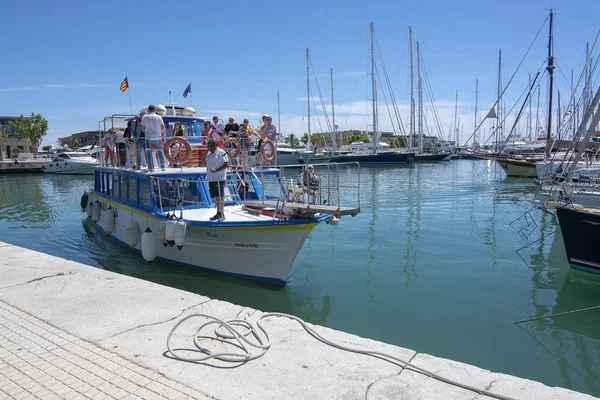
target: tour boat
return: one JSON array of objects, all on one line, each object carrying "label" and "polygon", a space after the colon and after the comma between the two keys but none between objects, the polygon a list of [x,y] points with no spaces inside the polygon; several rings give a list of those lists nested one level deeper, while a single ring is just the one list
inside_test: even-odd
[{"label": "tour boat", "polygon": [[[216,212],[215,204],[209,193],[206,169],[201,151],[191,151],[191,147],[183,137],[168,139],[163,146],[167,160],[179,157],[176,163],[184,166],[152,171],[105,165],[104,160],[95,169],[93,191],[82,194],[81,209],[110,237],[140,252],[147,262],[159,259],[182,265],[281,286],[286,284],[293,262],[313,228],[322,222],[337,224],[343,215],[355,215],[360,211],[358,187],[353,187],[351,196],[341,194],[340,178],[352,174],[359,175],[360,169],[356,163],[342,168],[338,165],[326,165],[319,193],[307,193],[305,203],[289,201],[292,188],[288,182],[298,176],[298,168],[291,168],[286,178],[286,167],[255,167],[233,166],[228,170],[224,193],[224,220],[211,221]],[[351,207],[340,206],[340,197],[354,203]],[[175,147],[180,148],[175,156],[170,150]],[[358,175],[350,182],[361,182]],[[172,146],[175,141],[181,146]]]}]

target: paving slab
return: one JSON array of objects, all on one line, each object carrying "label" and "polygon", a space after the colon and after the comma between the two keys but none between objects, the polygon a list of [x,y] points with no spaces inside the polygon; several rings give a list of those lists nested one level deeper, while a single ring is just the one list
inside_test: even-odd
[{"label": "paving slab", "polygon": [[[246,362],[228,363],[214,359],[203,363],[177,361],[167,354],[166,340],[175,323],[185,316],[198,313],[210,315],[223,320],[246,319],[255,322],[265,314],[260,311],[80,264],[0,242],[0,398],[200,398],[235,399],[473,399],[503,398],[528,399],[589,399],[593,397],[561,388],[551,388],[540,383],[488,371],[472,366],[432,356],[323,327],[306,324],[325,338],[339,345],[387,354],[455,381],[493,392],[494,396],[490,397],[446,383],[384,359],[349,352],[324,344],[308,334],[298,322],[284,317],[270,317],[262,321],[271,339],[271,347],[262,357]],[[194,349],[193,340],[197,329],[205,319],[197,316],[181,326],[173,337],[174,348]],[[240,351],[223,340],[215,338],[213,325],[199,333],[201,345],[214,351]],[[197,354],[187,350],[186,355]]]}]

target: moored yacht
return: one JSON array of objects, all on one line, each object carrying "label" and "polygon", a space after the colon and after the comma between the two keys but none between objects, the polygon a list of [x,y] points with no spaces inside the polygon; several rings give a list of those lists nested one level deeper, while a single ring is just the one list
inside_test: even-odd
[{"label": "moored yacht", "polygon": [[98,164],[98,160],[94,158],[87,152],[73,151],[61,151],[53,157],[52,161],[43,166],[43,172],[51,174],[91,175],[94,175],[94,169]]}]

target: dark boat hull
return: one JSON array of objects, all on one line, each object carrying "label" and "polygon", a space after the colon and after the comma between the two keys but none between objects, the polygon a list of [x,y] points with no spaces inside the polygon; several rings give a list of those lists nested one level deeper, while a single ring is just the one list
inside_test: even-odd
[{"label": "dark boat hull", "polygon": [[342,163],[347,162],[358,162],[362,165],[389,164],[407,164],[413,162],[414,157],[414,153],[379,153],[377,154],[351,155],[345,155],[335,156],[331,158],[330,162]]},{"label": "dark boat hull", "polygon": [[451,156],[450,153],[441,153],[439,154],[416,154],[414,157],[414,162],[437,162],[446,160],[450,160]]},{"label": "dark boat hull", "polygon": [[600,253],[598,250],[598,238],[600,238],[600,213],[591,212],[563,207],[556,209],[557,214],[569,263],[575,267],[600,274]]}]

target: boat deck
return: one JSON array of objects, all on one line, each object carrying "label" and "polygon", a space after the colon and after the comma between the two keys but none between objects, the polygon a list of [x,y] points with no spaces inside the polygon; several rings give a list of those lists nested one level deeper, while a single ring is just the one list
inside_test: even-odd
[{"label": "boat deck", "polygon": [[304,215],[313,215],[319,213],[331,214],[337,217],[345,216],[347,215],[356,216],[360,211],[360,207],[347,207],[316,204],[310,204],[289,202],[285,202],[270,200],[261,201],[260,199],[255,201],[246,201],[245,204],[248,207],[260,209],[264,209],[268,208],[281,212],[285,209],[291,209],[294,213]]}]

